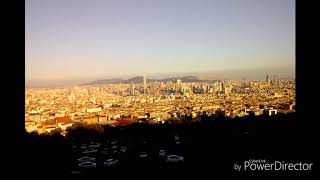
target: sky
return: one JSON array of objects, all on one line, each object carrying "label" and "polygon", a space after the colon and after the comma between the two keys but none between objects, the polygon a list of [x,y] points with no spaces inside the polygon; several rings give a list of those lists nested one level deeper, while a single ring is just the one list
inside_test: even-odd
[{"label": "sky", "polygon": [[34,82],[83,81],[102,78],[149,74],[159,74],[205,72],[247,71],[261,69],[283,69],[282,73],[288,75],[294,75],[295,63],[295,0],[289,0],[26,0],[25,27],[25,48],[26,80],[27,84]]}]

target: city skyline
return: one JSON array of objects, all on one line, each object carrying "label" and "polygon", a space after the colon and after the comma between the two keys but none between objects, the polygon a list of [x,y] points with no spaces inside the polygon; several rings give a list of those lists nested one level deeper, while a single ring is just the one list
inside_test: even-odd
[{"label": "city skyline", "polygon": [[295,1],[252,1],[248,0],[238,1],[190,1],[186,2],[176,1],[56,1],[46,1],[28,0],[26,4],[26,85],[39,84],[54,84],[58,82],[63,84],[83,82],[94,80],[118,77],[131,77],[145,74],[156,77],[162,74],[173,75],[193,75],[208,78],[234,77],[252,79],[264,79],[266,74],[283,76],[289,78],[294,78],[295,69]]},{"label": "city skyline", "polygon": [[[290,73],[286,73],[285,69],[288,70],[288,67],[273,68],[275,69],[270,68],[250,69],[235,70],[221,71],[212,71],[194,72],[190,73],[186,72],[174,73],[164,73],[142,74],[126,74],[115,76],[108,76],[86,78],[58,80],[46,80],[30,81],[26,81],[26,88],[45,88],[64,87],[68,87],[78,85],[82,85],[89,84],[93,82],[107,80],[127,80],[132,78],[147,76],[148,80],[150,78],[155,80],[159,80],[169,78],[194,77],[198,78],[198,79],[206,81],[215,80],[222,80],[245,81],[263,81],[266,75],[271,75],[272,77],[276,76],[278,80],[295,80],[295,76],[294,72]],[[143,83],[143,81],[140,82]]]}]

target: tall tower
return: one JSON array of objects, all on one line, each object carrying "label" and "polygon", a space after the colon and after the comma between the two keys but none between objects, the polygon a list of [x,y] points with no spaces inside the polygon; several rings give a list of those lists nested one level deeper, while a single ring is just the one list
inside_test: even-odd
[{"label": "tall tower", "polygon": [[134,95],[135,93],[135,84],[134,86],[133,82],[131,82],[131,95]]},{"label": "tall tower", "polygon": [[144,74],[144,80],[143,78],[144,88],[144,95],[146,95],[146,90],[147,86],[146,81],[146,74]]},{"label": "tall tower", "polygon": [[190,87],[191,91],[191,94],[195,93],[194,92],[194,83],[191,83]]},{"label": "tall tower", "polygon": [[177,91],[180,92],[181,90],[181,80],[179,78],[177,81]]},{"label": "tall tower", "polygon": [[271,81],[271,79],[270,81],[268,74],[266,77],[266,81],[269,86]]},{"label": "tall tower", "polygon": [[274,84],[276,84],[276,75],[274,75],[273,85]]},{"label": "tall tower", "polygon": [[226,95],[226,84],[224,79],[222,82],[222,90],[224,95]]},{"label": "tall tower", "polygon": [[225,80],[223,78],[222,84],[222,88],[223,92],[225,89],[226,83],[225,85]]}]

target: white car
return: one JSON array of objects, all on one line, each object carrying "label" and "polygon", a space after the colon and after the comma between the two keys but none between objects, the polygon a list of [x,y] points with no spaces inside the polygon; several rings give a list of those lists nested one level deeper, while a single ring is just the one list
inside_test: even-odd
[{"label": "white car", "polygon": [[117,145],[115,145],[110,148],[112,149],[118,149],[120,147]]},{"label": "white car", "polygon": [[93,157],[83,156],[85,157],[78,158],[77,160],[81,162],[94,161],[97,159]]},{"label": "white car", "polygon": [[166,151],[164,150],[160,150],[159,153],[159,157],[165,157],[166,155]]},{"label": "white car", "polygon": [[184,161],[184,158],[182,156],[174,155],[168,155],[166,158],[166,162],[173,162],[174,163]]},{"label": "white car", "polygon": [[109,144],[114,145],[118,143],[118,141],[116,140],[113,141]]},{"label": "white car", "polygon": [[148,157],[147,153],[143,152],[141,152],[139,156],[141,158],[147,158]]},{"label": "white car", "polygon": [[95,149],[88,149],[88,150],[81,152],[84,154],[95,153],[99,151]]},{"label": "white car", "polygon": [[92,143],[88,146],[91,148],[97,148],[101,146],[101,144],[99,143]]},{"label": "white car", "polygon": [[116,154],[120,152],[119,151],[115,149],[116,150],[111,151],[112,154]]},{"label": "white car", "polygon": [[83,168],[95,168],[96,167],[96,163],[88,161],[84,162],[81,163],[77,165],[80,167]]},{"label": "white car", "polygon": [[118,160],[116,159],[108,159],[102,164],[105,166],[109,166],[107,167],[112,166],[118,163]]},{"label": "white car", "polygon": [[121,146],[120,151],[124,153],[125,151],[126,153],[127,149],[126,147],[122,147]]}]

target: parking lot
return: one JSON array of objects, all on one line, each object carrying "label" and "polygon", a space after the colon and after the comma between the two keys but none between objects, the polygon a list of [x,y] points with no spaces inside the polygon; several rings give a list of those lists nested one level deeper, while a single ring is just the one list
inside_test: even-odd
[{"label": "parking lot", "polygon": [[99,171],[126,168],[148,168],[151,166],[159,168],[175,168],[183,167],[183,165],[186,160],[184,156],[184,152],[182,150],[183,143],[181,138],[177,133],[171,137],[171,142],[167,144],[157,142],[153,139],[147,138],[139,138],[139,140],[129,142],[120,138],[107,139],[103,141],[96,141],[77,143],[72,143],[73,154],[72,157],[72,173],[78,173],[92,171]]}]

